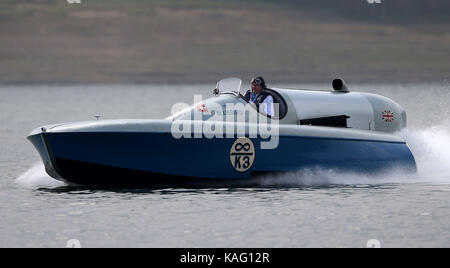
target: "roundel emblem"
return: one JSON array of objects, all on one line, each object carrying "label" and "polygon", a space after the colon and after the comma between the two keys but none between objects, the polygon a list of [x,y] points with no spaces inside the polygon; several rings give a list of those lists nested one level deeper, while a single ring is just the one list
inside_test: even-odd
[{"label": "roundel emblem", "polygon": [[230,151],[230,160],[233,167],[236,171],[240,172],[244,172],[250,169],[254,163],[255,157],[255,148],[253,142],[249,138],[245,137],[241,137],[236,140],[233,144]]}]

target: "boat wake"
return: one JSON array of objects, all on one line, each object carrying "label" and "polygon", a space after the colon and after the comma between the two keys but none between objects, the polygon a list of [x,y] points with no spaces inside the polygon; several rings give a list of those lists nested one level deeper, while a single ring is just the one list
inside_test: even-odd
[{"label": "boat wake", "polygon": [[[450,149],[450,122],[444,122],[444,123],[424,129],[410,129],[406,138],[409,145],[416,159],[418,168],[418,172],[413,174],[405,172],[401,170],[391,170],[382,174],[349,173],[343,173],[342,171],[317,169],[306,169],[288,173],[267,175],[258,180],[257,185],[261,187],[274,186],[311,187],[333,185],[369,185],[407,183],[419,183],[450,184]],[[35,188],[54,188],[64,186],[65,184],[50,177],[45,171],[43,164],[40,162],[34,165],[16,179],[16,182],[23,186]]]}]

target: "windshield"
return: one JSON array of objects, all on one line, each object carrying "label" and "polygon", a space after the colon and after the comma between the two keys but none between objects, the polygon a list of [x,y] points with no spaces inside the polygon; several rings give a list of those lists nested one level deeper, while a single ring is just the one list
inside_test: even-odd
[{"label": "windshield", "polygon": [[239,95],[240,93],[241,88],[242,80],[238,78],[225,78],[227,79],[223,79],[218,82],[216,88],[220,90],[219,91],[220,93],[231,92],[236,95]]}]

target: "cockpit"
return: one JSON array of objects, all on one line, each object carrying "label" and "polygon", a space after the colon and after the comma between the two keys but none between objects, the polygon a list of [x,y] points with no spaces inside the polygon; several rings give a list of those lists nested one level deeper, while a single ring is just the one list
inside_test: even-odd
[{"label": "cockpit", "polygon": [[[224,94],[230,94],[239,97],[247,103],[249,103],[249,100],[245,98],[246,91],[241,89],[242,84],[242,80],[238,78],[228,78],[220,80],[217,84],[216,87],[213,91],[214,96],[218,96]],[[267,93],[273,98],[274,108],[274,115],[272,116],[269,115],[268,117],[281,120],[286,116],[288,109],[287,103],[281,95],[274,89],[266,88],[265,91]]]}]

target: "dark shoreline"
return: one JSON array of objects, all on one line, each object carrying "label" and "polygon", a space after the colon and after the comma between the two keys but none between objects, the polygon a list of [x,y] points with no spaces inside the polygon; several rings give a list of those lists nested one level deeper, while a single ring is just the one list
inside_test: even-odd
[{"label": "dark shoreline", "polygon": [[[410,1],[406,11],[400,1],[378,5],[367,4],[365,0],[354,0],[343,3],[329,0],[311,0],[299,1],[287,0],[254,2],[250,0],[209,1],[197,0],[108,1],[104,0],[85,1],[80,5],[68,5],[65,1],[43,0],[38,2],[10,1],[0,4],[0,84],[20,85],[33,84],[195,84],[214,83],[224,77],[240,77],[245,81],[260,75],[275,83],[327,83],[338,76],[350,83],[437,83],[445,83],[450,80],[450,20],[447,14],[450,9],[450,4],[444,0]],[[435,13],[419,15],[421,10],[431,10]],[[441,9],[437,9],[431,2],[438,3]],[[350,16],[357,11],[358,17]],[[436,21],[431,18],[443,18]],[[260,16],[255,16],[255,9]]]}]

